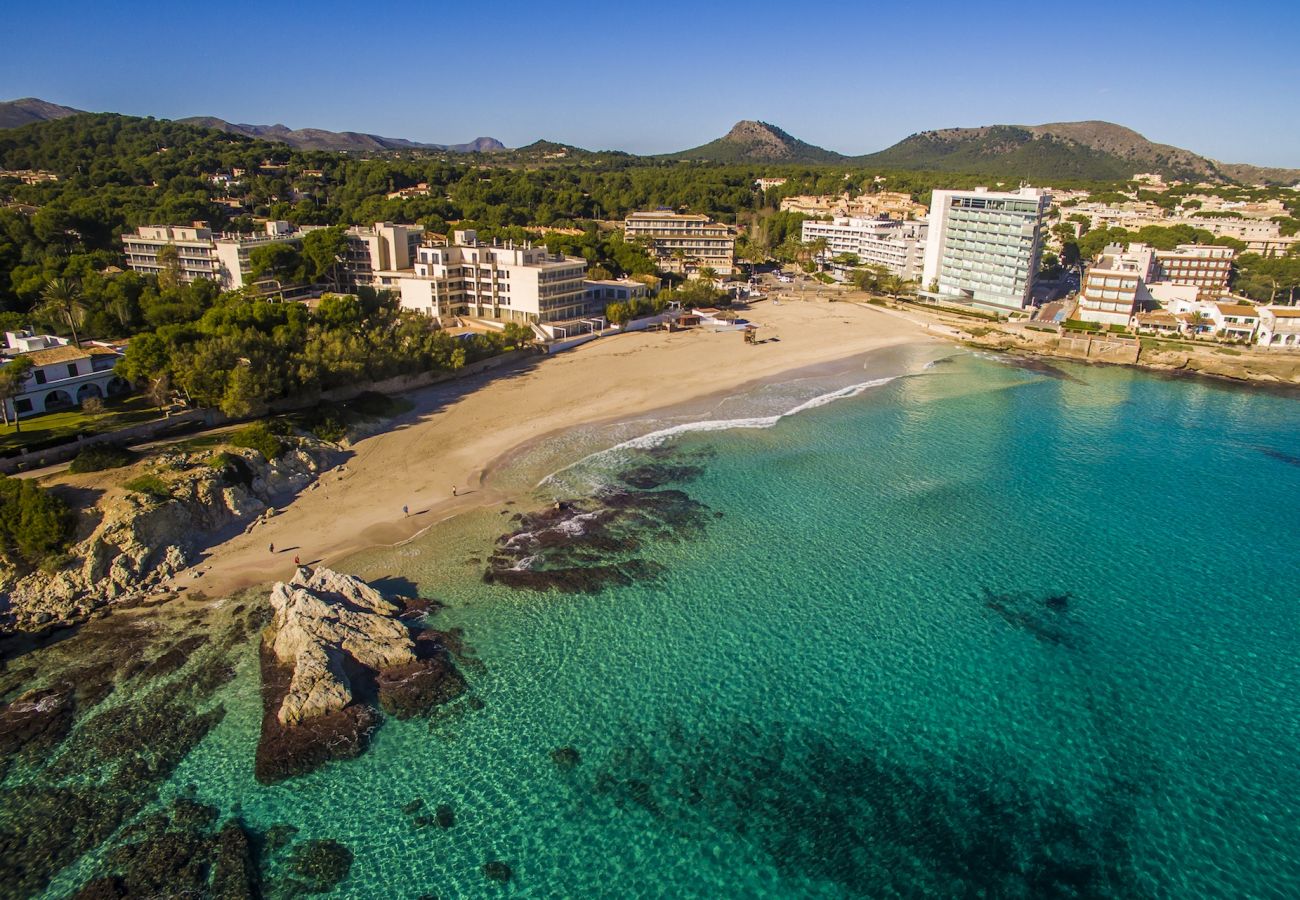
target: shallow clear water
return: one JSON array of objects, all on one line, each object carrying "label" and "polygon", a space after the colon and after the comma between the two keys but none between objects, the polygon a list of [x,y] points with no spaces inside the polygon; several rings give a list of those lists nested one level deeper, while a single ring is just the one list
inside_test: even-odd
[{"label": "shallow clear water", "polygon": [[[357,858],[338,896],[1078,896],[1279,897],[1300,894],[1300,587],[1300,404],[1290,397],[1110,369],[1062,366],[1063,379],[964,354],[925,368],[934,351],[901,350],[848,369],[831,370],[651,420],[590,428],[524,451],[498,478],[521,487],[545,479],[536,497],[567,496],[610,481],[655,443],[705,467],[700,478],[678,487],[720,514],[697,535],[653,541],[647,554],[666,569],[658,579],[587,595],[531,594],[482,584],[478,562],[509,524],[502,507],[466,516],[400,548],[361,555],[350,567],[367,578],[404,578],[448,604],[435,627],[463,626],[486,670],[467,674],[484,707],[445,721],[386,721],[367,755],[270,788],[256,785],[251,769],[260,713],[253,647],[224,696],[227,718],[183,763],[171,783],[263,827],[283,821],[348,844]],[[591,451],[703,419],[773,419],[740,429],[678,432],[572,463]],[[415,798],[455,808],[455,828],[416,828],[401,807]],[[487,860],[508,860],[515,877],[502,887],[479,871]],[[774,418],[832,390],[867,384],[833,402]],[[582,762],[566,770],[549,757],[558,747],[575,747]]]}]

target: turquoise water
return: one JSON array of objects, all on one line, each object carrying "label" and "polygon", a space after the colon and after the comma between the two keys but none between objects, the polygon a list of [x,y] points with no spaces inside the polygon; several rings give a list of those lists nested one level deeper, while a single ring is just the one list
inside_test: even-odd
[{"label": "turquoise water", "polygon": [[[198,798],[263,827],[284,822],[351,847],[356,860],[336,896],[950,896],[1279,897],[1300,895],[1300,587],[1300,404],[1290,397],[1112,369],[1066,366],[1048,375],[965,354],[927,366],[941,352],[910,349],[637,422],[588,429],[523,453],[499,479],[525,487],[552,473],[531,497],[571,496],[610,482],[631,465],[668,459],[704,470],[679,488],[710,509],[703,529],[652,538],[639,554],[664,566],[660,577],[587,595],[524,592],[481,583],[481,563],[519,505],[466,516],[400,548],[363,554],[350,567],[368,578],[406,578],[449,605],[433,624],[462,627],[484,667],[466,674],[483,706],[446,719],[385,722],[367,755],[270,788],[251,778],[260,711],[254,650],[245,646],[239,676],[223,692],[227,715],[172,776],[172,794],[193,783]],[[455,809],[455,828],[417,827],[401,807],[416,798]],[[486,860],[507,860],[514,878],[500,886],[480,873]],[[668,428],[674,433],[589,457],[590,452]],[[582,762],[565,769],[550,758],[555,748],[576,748]],[[742,428],[701,430],[700,420],[736,419]],[[805,402],[847,386],[835,403]]]}]

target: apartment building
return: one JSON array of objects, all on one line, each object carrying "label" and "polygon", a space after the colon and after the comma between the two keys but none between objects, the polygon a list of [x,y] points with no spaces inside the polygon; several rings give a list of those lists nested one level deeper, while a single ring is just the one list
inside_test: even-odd
[{"label": "apartment building", "polygon": [[829,222],[805,219],[802,226],[802,241],[807,244],[823,239],[826,243],[825,258],[831,258],[843,254],[855,254],[862,265],[883,265],[892,273],[906,279],[919,278],[922,269],[927,225],[918,221],[906,222],[886,217],[872,219],[848,217],[841,217]]},{"label": "apartment building", "polygon": [[[384,222],[368,226],[353,226],[346,231],[348,245],[343,263],[350,287],[377,287],[376,272],[411,268],[424,234],[423,226],[398,224]],[[313,229],[304,228],[304,234]]]},{"label": "apartment building", "polygon": [[[250,254],[254,248],[274,243],[300,245],[306,233],[324,226],[307,226],[298,230],[285,220],[266,221],[263,234],[216,234],[202,222],[187,226],[141,226],[135,234],[122,236],[128,267],[146,274],[160,274],[164,267],[157,258],[165,246],[176,247],[180,279],[188,283],[200,278],[215,280],[226,290],[242,287],[250,270]],[[346,231],[348,246],[343,262],[349,287],[374,286],[376,271],[409,267],[423,232],[422,227],[384,222],[369,226],[354,226]]]},{"label": "apartment building", "polygon": [[734,272],[734,234],[729,226],[714,222],[705,215],[681,214],[661,210],[648,212],[633,212],[625,219],[625,236],[628,241],[642,240],[646,242],[660,269],[680,274],[692,274],[703,268],[712,268],[718,275],[727,276]]},{"label": "apartment building", "polygon": [[179,278],[187,283],[200,278],[215,280],[228,290],[242,286],[249,267],[249,255],[253,247],[279,242],[300,243],[302,235],[286,221],[266,221],[264,233],[252,235],[214,233],[205,223],[197,222],[190,226],[140,226],[135,234],[123,235],[122,239],[128,268],[138,272],[157,275],[163,272],[165,266],[159,262],[159,254],[166,246],[176,247]]},{"label": "apartment building", "polygon": [[1227,293],[1235,252],[1232,248],[1209,245],[1178,245],[1173,251],[1155,251],[1156,269],[1155,280],[1166,281],[1174,284],[1195,286],[1198,290],[1198,297],[1205,300],[1216,299]]},{"label": "apartment building", "polygon": [[1079,320],[1109,325],[1128,326],[1135,314],[1153,308],[1155,304],[1147,287],[1155,268],[1155,250],[1139,244],[1127,251],[1119,245],[1110,245],[1088,271],[1078,298],[1076,316]]},{"label": "apartment building", "polygon": [[399,291],[401,307],[419,311],[441,321],[463,316],[499,321],[541,324],[581,319],[588,314],[585,259],[550,254],[545,248],[480,242],[474,230],[454,231],[452,242],[418,246],[411,269],[376,271],[377,286]]},{"label": "apartment building", "polygon": [[1046,192],[1029,187],[1013,192],[993,192],[981,187],[971,191],[939,190],[933,191],[922,275],[923,295],[933,299],[960,302],[1001,311],[1018,310],[1028,302],[1037,272],[1043,239],[1043,219],[1051,198]]}]

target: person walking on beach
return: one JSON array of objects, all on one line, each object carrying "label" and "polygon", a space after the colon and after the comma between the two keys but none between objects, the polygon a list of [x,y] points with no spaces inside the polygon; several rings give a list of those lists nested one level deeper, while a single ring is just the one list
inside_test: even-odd
[{"label": "person walking on beach", "polygon": [[458,496],[458,490],[457,488],[454,484],[452,488],[452,492],[453,498],[454,498]]},{"label": "person walking on beach", "polygon": [[275,550],[274,545],[275,544],[271,543],[268,548],[270,553],[274,554]]},{"label": "person walking on beach", "polygon": [[300,559],[298,555],[295,555],[293,562],[294,561],[294,566],[299,566],[300,564]]},{"label": "person walking on beach", "polygon": [[404,517],[409,517],[409,507],[406,505],[404,505],[403,508]]}]

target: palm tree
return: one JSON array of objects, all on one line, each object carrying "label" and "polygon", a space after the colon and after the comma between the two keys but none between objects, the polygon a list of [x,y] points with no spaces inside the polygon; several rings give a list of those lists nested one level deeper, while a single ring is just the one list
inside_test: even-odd
[{"label": "palm tree", "polygon": [[81,296],[80,286],[76,281],[64,278],[51,278],[41,293],[42,303],[34,312],[34,316],[52,321],[61,318],[66,320],[71,330],[74,343],[79,349],[80,343],[76,325],[86,311],[87,307]]}]

